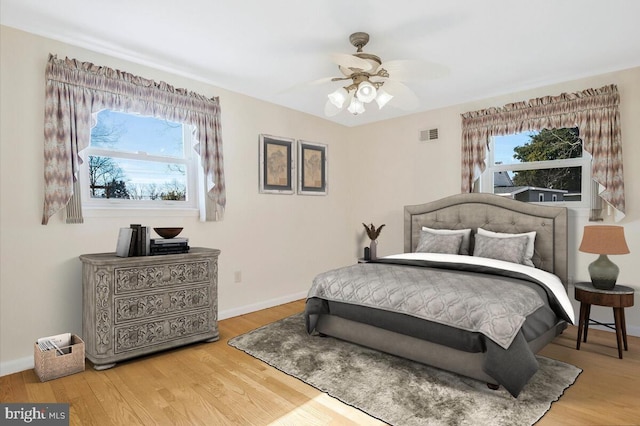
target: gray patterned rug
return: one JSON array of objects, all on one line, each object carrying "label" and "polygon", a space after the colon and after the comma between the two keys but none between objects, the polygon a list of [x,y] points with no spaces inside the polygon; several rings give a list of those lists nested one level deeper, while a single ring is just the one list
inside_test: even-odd
[{"label": "gray patterned rug", "polygon": [[549,409],[552,403],[560,398],[565,390],[573,384],[582,370],[569,364],[538,356],[540,369],[516,399],[503,389],[492,391],[484,383],[332,338],[313,337],[306,334],[303,314],[297,314],[229,340],[229,344],[314,387],[337,399],[389,424],[400,425],[531,425],[541,418]]}]

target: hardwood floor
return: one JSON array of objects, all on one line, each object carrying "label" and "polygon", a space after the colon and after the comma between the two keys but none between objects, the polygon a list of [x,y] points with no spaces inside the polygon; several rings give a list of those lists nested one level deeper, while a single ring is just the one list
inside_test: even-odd
[{"label": "hardwood floor", "polygon": [[[99,372],[94,370],[88,361],[85,372],[43,383],[39,381],[32,369],[0,378],[0,402],[70,402],[70,424],[77,425],[229,424],[256,425],[278,424],[305,425],[376,425],[382,423],[227,345],[227,339],[303,310],[304,302],[298,301],[219,322],[222,340],[214,343],[197,344],[121,363],[114,368]],[[624,360],[618,359],[614,333],[595,330],[589,330],[589,343],[582,344],[580,352],[575,350],[576,327],[571,327],[544,349],[540,354],[576,365],[584,370],[575,383],[537,424],[541,426],[556,425],[640,425],[640,338],[629,336],[629,351],[624,353]]]}]

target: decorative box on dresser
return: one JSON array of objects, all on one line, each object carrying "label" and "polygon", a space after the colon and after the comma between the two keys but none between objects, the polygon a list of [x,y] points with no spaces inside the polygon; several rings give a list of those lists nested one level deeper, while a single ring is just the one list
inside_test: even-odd
[{"label": "decorative box on dresser", "polygon": [[119,361],[199,341],[215,341],[219,339],[217,319],[217,260],[221,250],[205,248],[191,248],[190,253],[120,258],[113,253],[88,254],[80,256],[83,266],[83,336],[86,356],[94,365],[94,369],[101,370],[112,367]]}]

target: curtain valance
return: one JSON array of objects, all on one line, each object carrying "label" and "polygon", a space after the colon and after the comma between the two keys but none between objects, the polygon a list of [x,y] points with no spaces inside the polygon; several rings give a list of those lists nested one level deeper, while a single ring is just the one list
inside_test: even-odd
[{"label": "curtain valance", "polygon": [[623,214],[625,210],[625,205],[618,91],[616,85],[609,85],[598,89],[590,89],[575,93],[564,93],[558,96],[547,96],[523,102],[519,102],[462,114],[462,192],[472,192],[474,183],[486,168],[485,160],[490,138],[494,136],[505,135],[527,131],[537,131],[545,129],[578,127],[585,151],[592,155],[591,178],[605,189],[599,194],[606,202]]},{"label": "curtain valance", "polygon": [[195,126],[196,149],[200,156],[202,167],[211,187],[207,192],[207,220],[221,220],[226,202],[223,163],[220,107],[218,97],[208,98],[185,89],[178,89],[164,82],[157,82],[117,70],[67,58],[62,60],[51,54],[46,69],[44,146],[45,160],[45,193],[43,219],[42,223],[47,224],[50,217],[67,205],[74,194],[74,183],[78,180],[79,152],[89,145],[92,115],[104,109],[141,114]]}]

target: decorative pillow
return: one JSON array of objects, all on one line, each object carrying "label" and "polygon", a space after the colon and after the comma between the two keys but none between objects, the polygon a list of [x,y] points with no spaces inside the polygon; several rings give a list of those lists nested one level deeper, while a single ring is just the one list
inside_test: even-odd
[{"label": "decorative pillow", "polygon": [[461,243],[463,239],[463,234],[457,234],[448,235],[440,234],[436,234],[425,231],[421,231],[421,236],[415,252],[430,253],[458,254],[460,249]]},{"label": "decorative pillow", "polygon": [[490,236],[496,238],[511,238],[525,236],[528,238],[526,250],[523,261],[519,263],[534,267],[535,266],[532,260],[534,253],[534,248],[536,233],[535,231],[524,233],[516,234],[495,232],[486,230],[482,228],[477,228],[477,234],[480,235]]},{"label": "decorative pillow", "polygon": [[459,254],[466,255],[470,254],[469,250],[470,244],[471,229],[457,229],[453,230],[447,229],[436,229],[430,228],[423,226],[422,231],[429,232],[433,234],[447,235],[462,234],[463,236],[462,242],[460,248]]},{"label": "decorative pillow", "polygon": [[475,238],[475,243],[473,256],[495,259],[515,263],[524,264],[524,260],[528,242],[528,236],[513,237],[509,238],[487,236],[478,233]]}]

